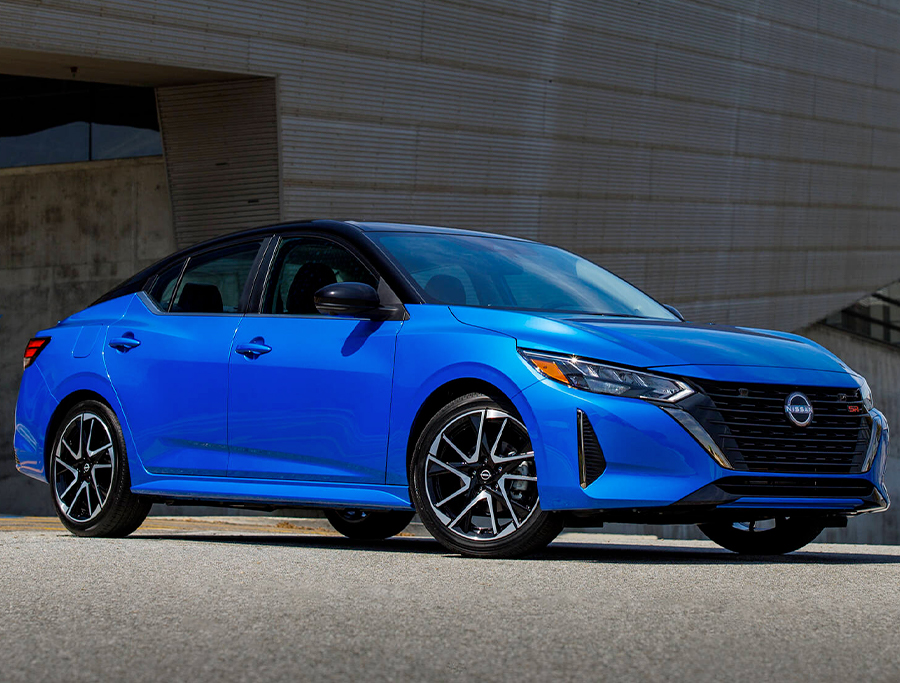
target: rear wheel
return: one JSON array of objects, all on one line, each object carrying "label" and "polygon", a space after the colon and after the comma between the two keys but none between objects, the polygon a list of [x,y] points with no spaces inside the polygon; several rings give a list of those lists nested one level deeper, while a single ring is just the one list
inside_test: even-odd
[{"label": "rear wheel", "polygon": [[780,517],[771,519],[748,522],[722,522],[699,525],[700,530],[711,540],[724,548],[740,554],[751,555],[780,555],[795,551],[812,542],[824,530],[824,524],[812,519],[792,517]]},{"label": "rear wheel", "polygon": [[62,524],[75,535],[95,537],[121,537],[129,534],[139,527],[149,512],[152,503],[133,494],[130,489],[130,478],[124,442],[119,423],[111,409],[99,401],[89,400],[75,405],[64,417],[54,437],[48,472],[55,507]]},{"label": "rear wheel", "polygon": [[419,438],[410,466],[411,497],[424,525],[437,540],[449,549],[466,555],[485,557],[518,557],[537,551],[551,542],[562,529],[561,517],[540,509],[534,453],[527,430],[511,406],[481,394],[473,393],[454,400],[432,418]]},{"label": "rear wheel", "polygon": [[383,540],[401,533],[408,525],[414,516],[414,512],[396,511],[370,511],[354,509],[348,509],[334,510],[330,509],[325,511],[326,518],[337,531],[346,537],[358,540]]}]

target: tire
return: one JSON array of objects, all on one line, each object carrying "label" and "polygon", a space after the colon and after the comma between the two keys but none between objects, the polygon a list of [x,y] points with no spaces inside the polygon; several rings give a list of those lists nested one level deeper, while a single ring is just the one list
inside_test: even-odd
[{"label": "tire", "polygon": [[744,555],[781,555],[795,551],[812,542],[824,530],[824,524],[813,519],[792,517],[780,517],[775,519],[746,523],[719,522],[699,525],[701,532],[723,548]]},{"label": "tire", "polygon": [[324,514],[336,531],[348,538],[356,540],[383,540],[401,533],[408,525],[414,516],[415,512],[397,511],[368,511],[352,509],[340,510],[327,509]]},{"label": "tire", "polygon": [[512,406],[482,394],[472,393],[454,400],[435,414],[428,423],[417,442],[410,464],[409,474],[411,499],[423,523],[436,540],[451,551],[474,557],[501,558],[526,556],[546,547],[562,530],[562,517],[540,509],[533,449],[526,428]]},{"label": "tire", "polygon": [[48,475],[54,505],[61,523],[74,535],[88,537],[124,537],[138,528],[149,513],[151,502],[132,493],[130,489],[130,477],[124,440],[119,422],[111,409],[100,401],[88,400],[77,404],[66,414],[55,434],[49,460]]}]

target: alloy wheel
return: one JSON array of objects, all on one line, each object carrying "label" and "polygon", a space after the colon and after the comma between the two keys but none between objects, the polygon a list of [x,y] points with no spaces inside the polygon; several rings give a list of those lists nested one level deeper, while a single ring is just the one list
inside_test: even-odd
[{"label": "alloy wheel", "polygon": [[429,447],[425,470],[425,487],[428,502],[434,515],[453,534],[477,541],[493,541],[507,536],[523,525],[538,507],[537,479],[533,452],[526,428],[519,420],[503,410],[483,408],[461,414],[443,427]]},{"label": "alloy wheel", "polygon": [[101,512],[108,501],[115,475],[115,447],[110,429],[101,417],[91,412],[82,412],[71,419],[62,431],[54,453],[51,476],[54,484],[54,494],[60,509],[67,519],[79,524],[89,522]]}]

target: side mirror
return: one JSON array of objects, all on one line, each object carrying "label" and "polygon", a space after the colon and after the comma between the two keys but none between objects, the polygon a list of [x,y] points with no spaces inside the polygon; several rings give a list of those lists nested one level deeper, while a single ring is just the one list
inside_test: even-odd
[{"label": "side mirror", "polygon": [[663,306],[673,314],[681,321],[685,321],[684,317],[678,310],[678,309],[671,305],[663,304]]},{"label": "side mirror", "polygon": [[380,299],[375,289],[368,284],[353,282],[342,282],[325,286],[315,292],[314,302],[319,313],[326,315],[351,316],[362,316],[377,310],[380,306]]}]

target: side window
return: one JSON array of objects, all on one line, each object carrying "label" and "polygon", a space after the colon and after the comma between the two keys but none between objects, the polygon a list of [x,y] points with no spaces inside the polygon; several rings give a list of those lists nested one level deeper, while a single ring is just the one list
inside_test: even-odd
[{"label": "side window", "polygon": [[170,310],[174,312],[197,313],[235,313],[239,311],[240,298],[262,241],[255,241],[226,247],[190,258],[179,283]]},{"label": "side window", "polygon": [[328,240],[311,237],[284,240],[277,253],[263,304],[263,313],[298,315],[318,315],[314,300],[315,292],[327,285],[339,282],[361,282],[377,288],[378,280],[348,249]]},{"label": "side window", "polygon": [[152,286],[147,292],[148,296],[164,311],[168,311],[171,303],[175,288],[177,284],[185,263],[183,259],[163,270],[156,278]]}]

